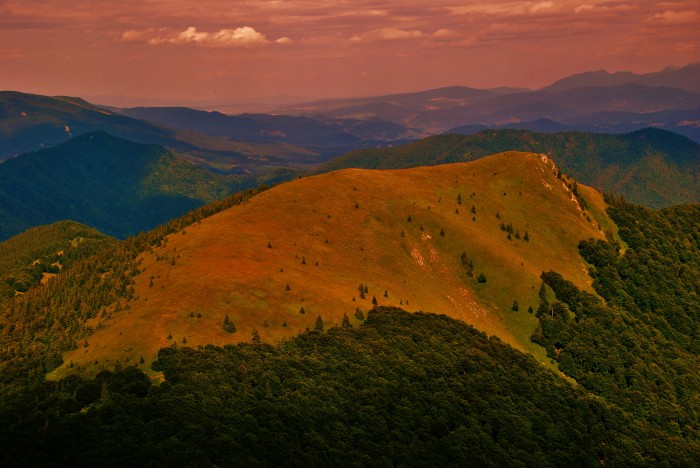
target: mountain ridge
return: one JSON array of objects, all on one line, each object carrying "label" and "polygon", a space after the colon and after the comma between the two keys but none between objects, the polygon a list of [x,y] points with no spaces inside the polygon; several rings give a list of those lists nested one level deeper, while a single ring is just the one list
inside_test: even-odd
[{"label": "mountain ridge", "polygon": [[[537,352],[528,341],[535,325],[527,307],[535,304],[540,271],[556,266],[581,287],[590,290],[590,281],[578,256],[577,237],[603,238],[602,230],[614,228],[605,215],[601,196],[591,189],[579,185],[578,192],[588,207],[585,213],[565,182],[557,178],[546,155],[501,154],[470,163],[395,171],[370,171],[354,169],[308,177],[274,187],[247,201],[167,236],[158,246],[140,256],[139,274],[134,277],[133,301],[105,309],[109,319],[97,317],[89,324],[97,331],[89,339],[90,345],[68,353],[64,362],[91,369],[90,363],[152,357],[160,347],[185,340],[189,345],[229,343],[248,340],[254,327],[264,341],[273,342],[312,326],[319,314],[327,324],[340,323],[343,313],[354,318],[357,307],[365,312],[376,303],[451,314],[505,340],[517,348]],[[221,327],[227,315],[238,330],[233,336]],[[510,310],[515,298],[523,305],[519,314]],[[486,284],[476,281],[482,272],[489,278]],[[367,287],[367,292],[358,292],[360,282]],[[459,259],[464,250],[468,259]],[[401,278],[391,272],[402,271]]]},{"label": "mountain ridge", "polygon": [[661,129],[650,128],[621,135],[598,134],[581,132],[538,133],[525,130],[497,129],[482,130],[469,136],[447,134],[432,137],[400,147],[354,151],[319,166],[317,172],[331,171],[346,167],[358,167],[384,169],[410,167],[473,160],[496,152],[512,150],[543,152],[553,159],[562,170],[570,174],[580,182],[602,190],[624,195],[632,201],[658,207],[687,202],[700,202],[700,144],[681,136]]}]

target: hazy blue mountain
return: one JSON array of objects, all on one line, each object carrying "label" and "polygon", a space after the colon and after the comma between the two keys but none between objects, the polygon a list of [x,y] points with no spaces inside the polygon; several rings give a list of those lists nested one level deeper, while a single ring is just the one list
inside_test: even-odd
[{"label": "hazy blue mountain", "polygon": [[613,86],[632,83],[658,87],[671,87],[694,92],[700,92],[700,63],[694,63],[683,67],[667,67],[660,71],[646,74],[637,74],[626,71],[612,73],[602,70],[580,73],[559,80],[542,89],[549,91],[561,91],[584,87]]},{"label": "hazy blue mountain", "polygon": [[136,118],[166,125],[175,128],[194,131],[216,137],[224,137],[235,140],[263,143],[284,143],[301,146],[328,156],[334,156],[353,149],[381,145],[385,142],[405,139],[408,135],[404,126],[394,123],[380,120],[336,119],[318,119],[296,116],[257,114],[228,115],[218,112],[210,112],[180,107],[139,107],[115,110],[122,114]]},{"label": "hazy blue mountain", "polygon": [[178,155],[159,145],[145,145],[114,137],[103,132],[93,132],[76,137],[56,147],[24,154],[0,164],[0,239],[4,239],[32,227],[66,219],[71,219],[93,227],[107,234],[122,237],[152,228],[203,204],[229,194],[229,186],[225,180],[185,160]]}]

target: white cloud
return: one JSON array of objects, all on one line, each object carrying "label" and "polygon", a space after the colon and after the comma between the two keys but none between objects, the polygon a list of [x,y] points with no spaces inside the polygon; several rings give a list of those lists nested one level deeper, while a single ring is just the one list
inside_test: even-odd
[{"label": "white cloud", "polygon": [[350,41],[357,42],[361,42],[383,40],[398,40],[413,39],[422,37],[424,33],[418,30],[404,30],[392,27],[385,28],[380,28],[368,31],[360,35],[353,36]]},{"label": "white cloud", "polygon": [[681,11],[675,11],[669,10],[662,13],[655,14],[651,19],[652,22],[656,22],[665,25],[677,25],[696,24],[700,24],[700,13],[691,10]]},{"label": "white cloud", "polygon": [[196,27],[191,26],[179,33],[168,33],[165,29],[156,30],[152,28],[140,31],[136,30],[129,30],[124,32],[121,37],[121,41],[128,42],[145,42],[150,45],[173,44],[194,44],[209,47],[234,47],[259,46],[272,43],[283,44],[288,44],[293,41],[287,37],[282,37],[272,41],[268,40],[265,35],[248,26],[231,29],[224,29],[213,32],[198,31]]},{"label": "white cloud", "polygon": [[440,29],[433,33],[434,37],[438,39],[451,39],[459,36],[459,33],[457,31],[448,29]]},{"label": "white cloud", "polygon": [[542,2],[539,2],[532,5],[529,8],[530,13],[536,13],[540,11],[545,10],[551,9],[555,7],[555,5],[553,1],[546,1]]}]

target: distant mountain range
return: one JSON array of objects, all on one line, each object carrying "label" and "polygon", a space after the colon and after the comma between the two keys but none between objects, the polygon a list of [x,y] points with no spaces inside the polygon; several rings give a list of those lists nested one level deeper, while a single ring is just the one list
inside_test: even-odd
[{"label": "distant mountain range", "polygon": [[545,91],[561,91],[584,87],[598,87],[615,86],[632,83],[647,86],[676,88],[697,93],[700,93],[700,63],[695,63],[682,67],[667,67],[660,71],[644,74],[637,74],[624,71],[613,73],[602,70],[577,74],[559,80],[544,88]]},{"label": "distant mountain range", "polygon": [[[440,133],[456,128],[525,128],[538,131],[562,130],[566,129],[614,133],[627,132],[650,126],[656,126],[684,135],[700,143],[700,63],[678,68],[668,68],[659,72],[641,75],[625,72],[610,74],[604,71],[585,73],[568,77],[536,91],[509,88],[479,89],[452,87],[414,93],[351,99],[322,100],[278,109],[279,113],[340,118],[377,118],[401,124],[425,135]],[[538,125],[543,119],[551,123],[547,126]]]},{"label": "distant mountain range", "polygon": [[661,207],[682,203],[700,203],[700,144],[686,138],[664,130],[649,128],[622,135],[615,135],[575,132],[541,133],[515,129],[483,130],[470,136],[449,134],[436,136],[400,147],[354,151],[320,166],[316,171],[325,172],[351,167],[382,169],[403,168],[474,160],[494,153],[512,150],[544,153],[553,159],[561,169],[586,184],[602,190],[620,194],[635,202],[655,207]]},{"label": "distant mountain range", "polygon": [[222,173],[245,174],[257,174],[282,167],[306,168],[353,149],[385,145],[395,141],[405,141],[404,127],[389,122],[346,120],[339,121],[315,120],[304,117],[290,117],[259,115],[240,116],[236,117],[184,108],[141,108],[116,111],[112,109],[99,107],[77,98],[40,96],[15,92],[0,92],[0,161],[28,152],[57,145],[86,132],[105,131],[115,136],[141,143],[156,143],[176,151],[190,160]]}]

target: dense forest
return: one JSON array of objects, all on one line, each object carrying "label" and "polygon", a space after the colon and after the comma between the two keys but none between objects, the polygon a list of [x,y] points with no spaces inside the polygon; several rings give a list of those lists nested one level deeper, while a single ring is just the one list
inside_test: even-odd
[{"label": "dense forest", "polygon": [[161,350],[153,367],[164,372],[165,382],[156,387],[135,367],[103,372],[88,380],[75,376],[59,382],[37,383],[12,402],[5,402],[0,417],[3,466],[119,465],[124,466],[253,466],[264,465],[323,466],[502,466],[516,463],[529,466],[638,465],[668,461],[691,463],[695,454],[685,452],[676,438],[655,431],[649,423],[641,421],[545,370],[535,360],[461,322],[442,316],[382,308],[370,311],[360,329],[348,327],[308,332],[276,346],[252,344],[194,349],[175,346]]}]

